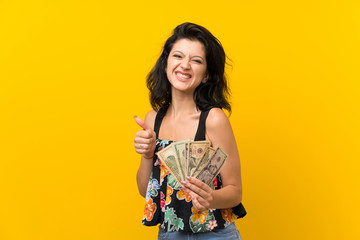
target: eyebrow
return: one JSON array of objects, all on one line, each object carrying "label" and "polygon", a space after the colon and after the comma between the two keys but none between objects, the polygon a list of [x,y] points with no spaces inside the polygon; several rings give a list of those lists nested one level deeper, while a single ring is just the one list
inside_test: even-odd
[{"label": "eyebrow", "polygon": [[[195,55],[197,56],[193,56],[190,58],[198,57],[202,59],[204,62],[205,60],[203,57],[199,56]],[[179,50],[176,50],[173,52],[177,52],[183,54],[181,55],[186,55],[184,53]]]}]

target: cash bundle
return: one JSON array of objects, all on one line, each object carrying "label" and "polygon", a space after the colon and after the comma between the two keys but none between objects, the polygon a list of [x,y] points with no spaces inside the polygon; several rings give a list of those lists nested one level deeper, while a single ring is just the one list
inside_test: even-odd
[{"label": "cash bundle", "polygon": [[179,184],[188,176],[194,177],[209,185],[211,184],[213,180],[220,172],[225,163],[227,156],[224,150],[220,147],[216,149],[212,148],[209,141],[194,141],[190,139],[174,142],[157,153],[157,156],[174,177]]}]

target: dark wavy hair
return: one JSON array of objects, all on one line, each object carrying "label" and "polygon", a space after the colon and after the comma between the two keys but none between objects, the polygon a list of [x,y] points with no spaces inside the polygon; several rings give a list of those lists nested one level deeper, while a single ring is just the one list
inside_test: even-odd
[{"label": "dark wavy hair", "polygon": [[150,91],[150,102],[154,110],[157,110],[161,108],[167,108],[171,102],[171,86],[166,73],[167,61],[170,53],[175,42],[181,39],[197,40],[203,44],[206,52],[207,72],[209,77],[205,83],[201,83],[194,91],[194,100],[198,109],[204,111],[214,107],[224,108],[231,114],[231,107],[228,98],[230,96],[230,92],[225,75],[225,70],[226,56],[223,48],[219,40],[215,37],[205,28],[196,24],[187,22],[177,26],[173,31],[173,33],[166,41],[161,54],[155,65],[148,75],[147,78],[147,86]]}]

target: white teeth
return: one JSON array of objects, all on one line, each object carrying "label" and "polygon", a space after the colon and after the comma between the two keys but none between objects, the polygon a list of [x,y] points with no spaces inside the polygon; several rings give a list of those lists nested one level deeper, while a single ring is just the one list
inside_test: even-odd
[{"label": "white teeth", "polygon": [[191,77],[188,75],[184,75],[180,73],[178,73],[176,74],[182,78],[188,79]]}]

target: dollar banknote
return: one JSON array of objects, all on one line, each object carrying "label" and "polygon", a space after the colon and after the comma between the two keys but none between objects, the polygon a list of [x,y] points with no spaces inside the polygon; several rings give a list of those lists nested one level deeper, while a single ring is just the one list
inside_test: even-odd
[{"label": "dollar banknote", "polygon": [[174,177],[179,184],[181,183],[181,177],[180,170],[178,166],[178,161],[174,149],[171,144],[157,153],[158,156],[160,160],[167,168]]},{"label": "dollar banknote", "polygon": [[185,172],[185,177],[189,175],[187,175],[187,171],[188,165],[187,167],[189,155],[188,152],[189,154],[189,143],[191,142],[189,142],[185,144],[185,167],[184,174]]},{"label": "dollar banknote", "polygon": [[185,174],[185,170],[186,152],[185,145],[190,142],[194,140],[191,139],[186,139],[188,140],[179,141],[172,143],[172,145],[176,154],[177,160],[177,165],[178,167],[181,180],[185,180],[186,175]]},{"label": "dollar banknote", "polygon": [[194,141],[188,143],[188,156],[186,160],[186,166],[187,164],[186,172],[186,176],[190,176],[192,175],[192,171],[195,170],[198,164],[206,152],[207,148],[210,146],[210,142],[206,141]]},{"label": "dollar banknote", "polygon": [[220,172],[221,169],[225,163],[226,157],[227,159],[227,154],[219,147],[218,147],[215,152],[207,163],[204,167],[195,177],[205,183],[209,185],[213,180]]},{"label": "dollar banknote", "polygon": [[210,146],[210,142],[206,141],[194,141],[190,139],[186,139],[188,140],[174,142],[157,153],[159,159],[165,166],[180,185],[182,180],[186,180],[186,176],[191,176],[199,179],[209,185],[215,177],[219,174],[222,167],[224,166],[227,155],[220,146],[216,150]]},{"label": "dollar banknote", "polygon": [[206,165],[211,158],[215,151],[215,149],[211,147],[208,147],[207,150],[197,165],[197,166],[192,172],[191,176],[193,177],[197,176],[200,172]]}]

